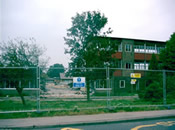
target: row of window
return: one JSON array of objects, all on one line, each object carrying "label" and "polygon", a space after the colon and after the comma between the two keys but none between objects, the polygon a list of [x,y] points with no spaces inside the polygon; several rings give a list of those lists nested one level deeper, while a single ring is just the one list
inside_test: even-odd
[{"label": "row of window", "polygon": [[[25,88],[36,88],[36,83],[33,81],[17,81],[19,86],[23,86]],[[16,81],[12,81],[6,80],[4,81],[0,81],[0,88],[15,88],[14,83]]]},{"label": "row of window", "polygon": [[[95,89],[107,89],[106,84],[106,80],[98,80],[94,82],[94,85]],[[119,88],[125,88],[125,80],[120,80],[119,83]],[[112,84],[112,80],[111,79],[110,84]],[[110,86],[110,88],[111,88],[111,87]]]},{"label": "row of window", "polygon": [[148,70],[149,64],[147,62],[146,64],[142,63],[134,63],[134,69],[137,70]]},{"label": "row of window", "polygon": [[143,47],[145,46],[143,45],[134,45],[134,52],[145,53],[154,53],[159,54],[162,49],[164,49],[164,47],[148,46]]},{"label": "row of window", "polygon": [[[160,52],[163,48],[163,47],[149,46],[145,46],[144,48],[144,45],[134,45],[134,52],[145,53],[154,53],[159,54]],[[125,52],[131,52],[132,50],[132,45],[128,44],[126,44],[125,47]],[[122,45],[121,43],[118,47],[118,51],[121,52],[122,52]]]},{"label": "row of window", "polygon": [[[98,90],[107,89],[111,89],[111,86],[111,85],[109,85],[110,88],[106,88],[108,87],[107,82],[107,80],[105,79],[101,79],[94,81],[93,84],[89,84],[91,85],[89,86],[94,85],[94,88]],[[110,80],[110,84],[111,84],[112,84],[112,80]]]},{"label": "row of window", "polygon": [[[134,65],[132,68],[132,63],[131,62],[127,62],[127,64],[126,62],[124,68],[129,69],[142,70],[148,70],[149,67],[149,63],[134,63]],[[122,63],[122,61],[119,61],[118,64],[117,68],[118,67],[119,68],[123,68]]]},{"label": "row of window", "polygon": [[[125,47],[125,51],[127,52],[131,52],[132,50],[132,46],[130,44],[126,44]],[[122,52],[122,45],[121,43],[118,47],[118,51],[121,52]]]},{"label": "row of window", "polygon": [[[148,70],[149,64],[147,63],[134,63],[134,69],[137,70]],[[132,63],[128,62],[129,63],[125,63],[125,68],[128,69],[132,69],[133,67],[132,68]],[[122,68],[122,64],[120,67]]]},{"label": "row of window", "polygon": [[[104,79],[102,80],[103,79],[99,80],[101,79],[97,80],[94,82],[94,88],[96,89],[100,89],[98,90],[103,89],[107,89],[106,79],[105,81]],[[119,83],[119,87],[121,88],[125,88],[125,80],[120,80]],[[109,89],[111,89],[112,81],[113,80],[110,80],[110,84],[111,84]]]},{"label": "row of window", "polygon": [[[125,88],[125,80],[120,80],[119,83],[119,88]],[[136,86],[136,90],[139,90],[139,80]]]},{"label": "row of window", "polygon": [[[145,49],[134,49],[134,52],[139,53],[153,53],[157,54],[158,52],[157,50],[153,50],[149,49],[151,50]],[[160,53],[161,52],[159,52],[159,53]]]}]

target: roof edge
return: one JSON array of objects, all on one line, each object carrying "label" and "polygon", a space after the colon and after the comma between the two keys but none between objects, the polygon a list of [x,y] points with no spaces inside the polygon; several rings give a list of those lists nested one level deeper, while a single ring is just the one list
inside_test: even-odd
[{"label": "roof edge", "polygon": [[[117,37],[113,37],[107,36],[107,38],[114,39],[118,39],[123,40],[124,39],[129,40],[142,41],[153,42],[166,43],[166,41],[162,41],[154,40],[149,40],[141,39],[131,38]],[[98,37],[105,38],[104,36],[96,36]]]}]

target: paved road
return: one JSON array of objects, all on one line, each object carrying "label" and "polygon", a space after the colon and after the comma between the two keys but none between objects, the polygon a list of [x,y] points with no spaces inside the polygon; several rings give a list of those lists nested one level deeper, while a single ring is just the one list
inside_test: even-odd
[{"label": "paved road", "polygon": [[168,117],[175,117],[175,110],[163,110],[159,111],[153,111],[135,112],[130,112],[112,113],[101,114],[89,115],[85,115],[67,116],[49,117],[28,118],[20,119],[0,119],[0,129],[7,128],[45,128],[51,126],[71,126],[79,124],[93,124],[94,122],[97,124],[107,123],[112,122],[118,122],[125,121],[125,122],[144,119],[162,119],[164,118],[165,119]]},{"label": "paved road", "polygon": [[[171,118],[169,119],[163,119],[155,120],[139,121],[130,122],[118,123],[113,123],[93,125],[85,125],[75,126],[63,127],[51,128],[47,128],[47,130],[78,130],[175,130],[175,118]],[[43,129],[40,130],[46,130],[44,127]]]}]

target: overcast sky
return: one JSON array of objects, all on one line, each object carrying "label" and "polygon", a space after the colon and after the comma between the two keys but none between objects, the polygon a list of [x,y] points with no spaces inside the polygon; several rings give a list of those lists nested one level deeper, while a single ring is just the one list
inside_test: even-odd
[{"label": "overcast sky", "polygon": [[69,56],[64,54],[64,49],[65,47],[63,37],[66,36],[66,29],[71,28],[71,17],[75,16],[76,12],[80,13],[84,11],[100,11],[105,14],[108,19],[108,24],[105,28],[111,27],[114,32],[109,36],[118,37],[153,40],[164,41],[168,40],[170,36],[175,30],[175,0],[85,0],[21,0],[0,0],[0,40],[6,41],[13,38],[18,37],[22,37],[26,38],[33,37],[37,40],[37,43],[48,48],[46,53],[50,58],[50,65],[56,63],[60,63],[67,67],[69,60]]}]

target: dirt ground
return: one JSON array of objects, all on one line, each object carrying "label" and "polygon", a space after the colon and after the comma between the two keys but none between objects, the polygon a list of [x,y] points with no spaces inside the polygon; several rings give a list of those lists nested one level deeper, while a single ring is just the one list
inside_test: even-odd
[{"label": "dirt ground", "polygon": [[45,94],[41,96],[44,97],[42,96],[46,97],[50,97],[63,98],[71,98],[82,97],[82,98],[86,96],[85,92],[84,92],[80,90],[76,90],[69,87],[68,84],[64,83],[60,83],[57,85],[56,85],[53,83],[47,83],[46,87],[47,91],[48,92],[43,93]]}]

